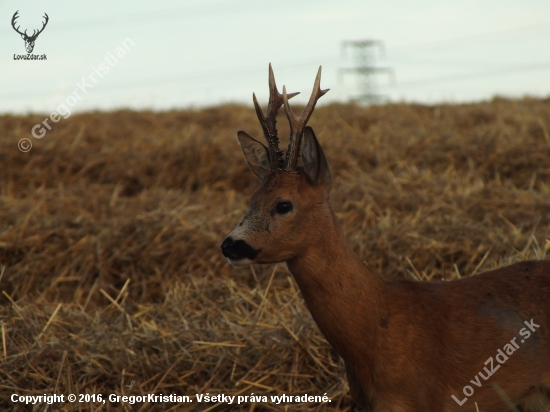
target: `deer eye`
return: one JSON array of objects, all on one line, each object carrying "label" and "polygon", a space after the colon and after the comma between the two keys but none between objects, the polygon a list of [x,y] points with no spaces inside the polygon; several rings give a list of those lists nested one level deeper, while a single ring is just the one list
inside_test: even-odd
[{"label": "deer eye", "polygon": [[282,201],[276,204],[276,212],[279,214],[286,214],[293,210],[293,204],[287,201]]}]

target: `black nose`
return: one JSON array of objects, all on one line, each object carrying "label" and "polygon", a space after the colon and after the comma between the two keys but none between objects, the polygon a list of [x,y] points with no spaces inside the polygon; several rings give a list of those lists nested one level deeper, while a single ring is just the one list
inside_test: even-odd
[{"label": "black nose", "polygon": [[224,256],[233,260],[238,260],[247,258],[253,261],[259,252],[260,251],[253,248],[243,240],[238,240],[236,241],[230,237],[227,237],[221,245],[222,252]]}]

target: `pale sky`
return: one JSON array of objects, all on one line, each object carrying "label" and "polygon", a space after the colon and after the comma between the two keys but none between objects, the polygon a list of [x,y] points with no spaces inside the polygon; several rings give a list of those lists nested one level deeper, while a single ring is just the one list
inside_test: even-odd
[{"label": "pale sky", "polygon": [[[384,51],[375,50],[375,66],[393,68],[394,79],[382,74],[377,77],[378,91],[390,101],[411,101],[423,103],[476,101],[489,99],[496,95],[514,97],[529,96],[550,97],[550,0],[429,0],[421,1],[399,0],[314,0],[260,0],[114,1],[79,2],[62,0],[2,0],[0,6],[0,113],[52,112],[69,98],[85,78],[106,67],[105,57],[115,53],[122,42],[129,38],[133,45],[102,76],[95,74],[96,83],[80,92],[72,111],[124,108],[159,110],[207,106],[230,102],[250,104],[253,91],[264,105],[267,99],[267,66],[272,62],[278,86],[303,93],[294,100],[304,103],[309,95],[318,66],[323,65],[322,87],[332,89],[320,102],[345,101],[358,92],[355,77],[339,75],[340,68],[353,66],[353,51],[342,52],[342,40],[376,39],[385,43]],[[47,61],[14,60],[14,55],[27,55],[24,42],[11,26],[12,15],[19,9],[18,25],[30,34],[42,26],[44,12],[49,15],[49,23],[36,40],[33,54],[47,56]]]}]

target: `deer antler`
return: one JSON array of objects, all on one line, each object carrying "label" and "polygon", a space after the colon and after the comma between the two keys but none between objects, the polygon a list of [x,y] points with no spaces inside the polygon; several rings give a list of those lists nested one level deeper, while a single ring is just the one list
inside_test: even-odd
[{"label": "deer antler", "polygon": [[38,31],[35,35],[35,32],[36,30],[33,31],[33,36],[32,34],[31,38],[35,38],[43,31],[47,24],[49,20],[47,13],[43,13],[46,15],[42,16],[45,18],[45,23],[44,21],[42,29],[38,30]]},{"label": "deer antler", "polygon": [[18,11],[16,11],[12,18],[12,26],[16,32],[23,36],[26,36],[27,38],[26,29],[24,33],[18,30],[20,26],[19,25],[16,29],[16,26],[15,28],[16,20],[19,16],[18,15]]},{"label": "deer antler", "polygon": [[[276,126],[276,119],[278,111],[283,104],[283,96],[277,89],[271,64],[270,62],[269,67],[269,85],[270,95],[267,108],[267,114],[265,117],[254,93],[253,94],[253,100],[257,116],[259,120],[263,130],[265,138],[268,142],[272,168],[276,170],[282,167],[283,159],[283,152],[278,145],[279,141]],[[299,92],[287,94],[287,100],[300,93]]]},{"label": "deer antler", "polygon": [[36,39],[37,36],[43,31],[47,24],[49,20],[49,16],[45,12],[44,14],[45,22],[43,22],[43,26],[37,33],[37,29],[33,30],[33,34],[30,36],[28,36],[27,31],[23,32],[19,31],[19,25],[16,29],[16,26],[15,28],[16,20],[19,16],[18,15],[18,11],[16,11],[12,18],[12,26],[16,32],[25,37],[25,39],[32,40]]},{"label": "deer antler", "polygon": [[297,172],[297,163],[299,155],[301,139],[306,125],[315,107],[317,100],[331,89],[320,90],[321,66],[320,66],[316,77],[312,93],[309,101],[306,107],[300,116],[298,117],[294,114],[288,102],[288,97],[286,93],[286,87],[283,85],[283,100],[286,114],[290,124],[290,141],[286,156],[284,168],[287,172]]}]

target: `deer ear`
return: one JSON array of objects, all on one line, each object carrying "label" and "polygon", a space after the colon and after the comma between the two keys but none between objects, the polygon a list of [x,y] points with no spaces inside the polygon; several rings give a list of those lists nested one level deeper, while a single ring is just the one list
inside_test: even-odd
[{"label": "deer ear", "polygon": [[268,149],[260,142],[256,140],[243,131],[238,131],[238,140],[246,160],[253,173],[262,181],[270,167],[271,161]]},{"label": "deer ear", "polygon": [[302,154],[304,169],[306,174],[315,186],[320,185],[324,186],[328,192],[332,187],[332,177],[329,166],[323,151],[316,137],[312,128],[308,126],[304,129]]}]

